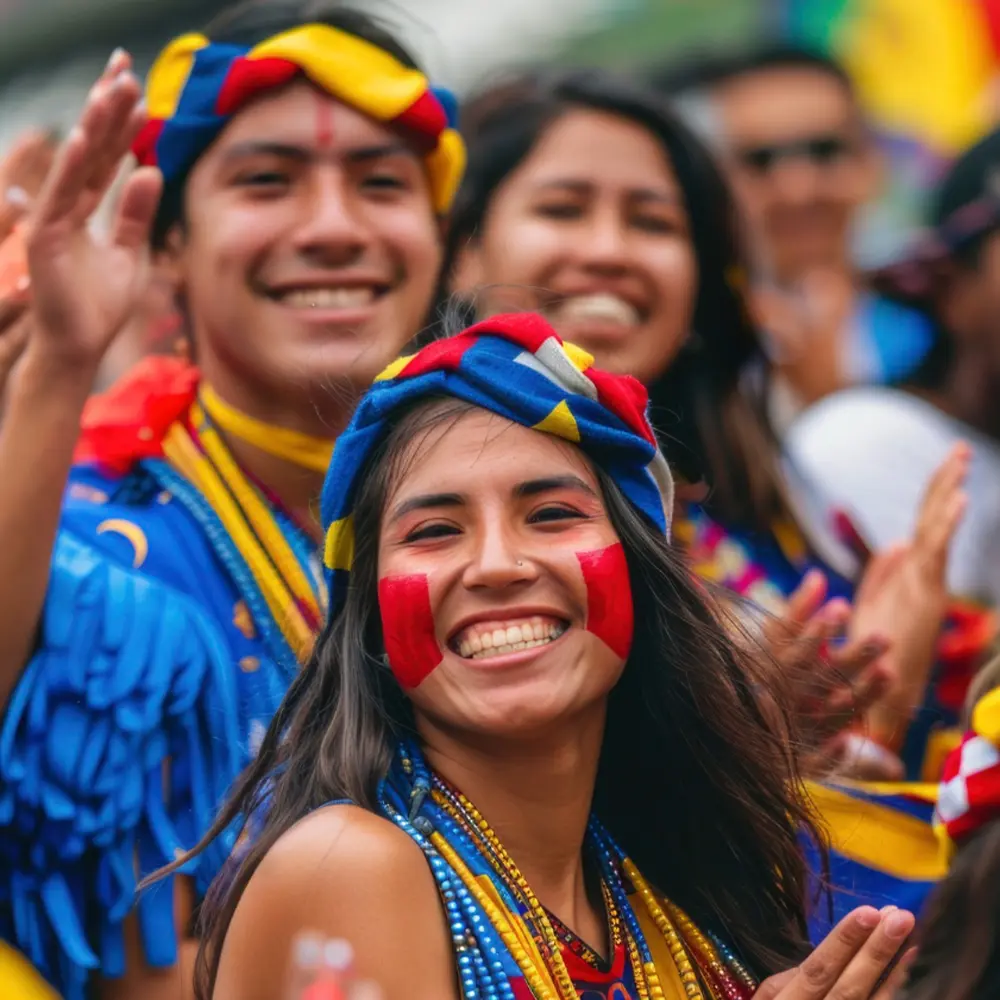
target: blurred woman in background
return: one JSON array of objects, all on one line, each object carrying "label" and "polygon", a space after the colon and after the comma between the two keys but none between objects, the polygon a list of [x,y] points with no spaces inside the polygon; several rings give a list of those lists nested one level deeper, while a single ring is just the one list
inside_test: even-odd
[{"label": "blurred woman in background", "polygon": [[[652,95],[588,73],[554,78],[525,77],[489,90],[463,109],[463,128],[469,143],[468,171],[456,202],[447,249],[450,287],[482,315],[524,305],[539,308],[566,338],[586,348],[610,371],[632,374],[649,388],[654,425],[669,461],[685,482],[675,531],[700,575],[788,618],[784,626],[770,628],[775,647],[808,631],[812,650],[847,626],[854,646],[836,665],[855,676],[859,702],[874,702],[868,722],[886,744],[904,733],[912,709],[920,704],[946,602],[942,566],[962,504],[959,490],[965,458],[956,456],[940,490],[932,493],[909,553],[888,553],[876,560],[869,586],[856,589],[859,563],[830,523],[811,515],[811,498],[786,473],[766,416],[767,361],[744,301],[744,266],[733,206],[722,176],[698,140]],[[842,601],[823,605],[827,597],[855,598],[852,616]],[[889,645],[891,662],[875,663]],[[887,688],[883,667],[895,682]]]}]

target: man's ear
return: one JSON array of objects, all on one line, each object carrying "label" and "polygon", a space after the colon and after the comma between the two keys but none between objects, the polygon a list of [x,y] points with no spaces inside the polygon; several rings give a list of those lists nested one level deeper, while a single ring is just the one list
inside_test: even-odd
[{"label": "man's ear", "polygon": [[175,223],[168,231],[162,246],[153,251],[153,265],[164,280],[168,281],[173,285],[178,296],[183,295],[184,287],[186,283],[186,242],[183,227],[180,223]]}]

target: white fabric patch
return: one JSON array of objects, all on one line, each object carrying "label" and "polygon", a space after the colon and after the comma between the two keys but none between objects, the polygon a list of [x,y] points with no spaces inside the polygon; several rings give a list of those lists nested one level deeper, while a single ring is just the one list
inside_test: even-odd
[{"label": "white fabric patch", "polygon": [[593,383],[573,365],[558,342],[552,338],[548,338],[535,354],[525,351],[515,357],[515,362],[530,368],[561,387],[568,392],[584,396],[596,401],[598,397],[597,390]]},{"label": "white fabric patch", "polygon": [[1000,753],[993,745],[983,738],[976,737],[966,741],[961,750],[960,775],[968,776],[991,768],[1000,763]]},{"label": "white fabric patch", "polygon": [[944,822],[952,822],[966,813],[970,807],[965,782],[963,776],[958,776],[941,785],[937,805],[937,813]]}]

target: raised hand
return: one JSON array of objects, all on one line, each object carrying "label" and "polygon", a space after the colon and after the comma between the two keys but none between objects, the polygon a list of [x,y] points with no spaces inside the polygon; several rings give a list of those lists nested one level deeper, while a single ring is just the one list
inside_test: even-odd
[{"label": "raised hand", "polygon": [[861,907],[844,918],[800,966],[764,981],[755,995],[755,1000],[845,1000],[849,998],[868,998],[872,1000],[891,1000],[904,981],[912,953],[908,953],[893,967],[899,953],[914,926],[914,917],[909,913],[890,906],[880,912],[871,907]]},{"label": "raised hand", "polygon": [[123,326],[141,295],[147,275],[147,242],[161,191],[161,178],[157,170],[145,167],[134,172],[123,188],[109,236],[105,241],[93,235],[87,223],[110,187],[134,139],[146,120],[139,83],[130,71],[130,57],[118,51],[92,89],[83,112],[62,146],[27,220],[25,231],[35,322],[31,346],[61,359],[64,363],[93,372],[118,330]]},{"label": "raised hand", "polygon": [[888,641],[876,633],[838,645],[850,617],[850,605],[840,600],[825,602],[827,586],[823,574],[815,571],[808,574],[789,599],[784,616],[765,623],[763,636],[767,649],[779,668],[788,703],[795,718],[797,734],[802,741],[801,766],[806,776],[819,777],[844,762],[849,745],[849,727],[883,696],[889,684],[889,674],[881,660],[888,647]]},{"label": "raised hand", "polygon": [[871,735],[884,745],[895,746],[902,740],[913,711],[922,703],[936,652],[937,640],[947,607],[947,563],[952,541],[968,502],[963,489],[972,450],[964,443],[955,446],[930,481],[922,503],[914,536],[909,543],[888,550],[873,557],[856,591],[850,634],[860,639],[875,632],[889,637],[891,646],[884,660],[891,679],[887,693],[871,708],[868,716]]}]

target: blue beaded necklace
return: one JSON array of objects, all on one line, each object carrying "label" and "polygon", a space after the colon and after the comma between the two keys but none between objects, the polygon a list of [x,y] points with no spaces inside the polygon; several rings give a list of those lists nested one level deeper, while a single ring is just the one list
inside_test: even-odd
[{"label": "blue beaded necklace", "polygon": [[[401,743],[388,774],[379,787],[380,811],[410,837],[425,855],[443,901],[456,958],[463,1000],[483,998],[558,1000],[578,996],[551,938],[541,936],[537,943],[557,992],[551,989],[510,930],[508,921],[483,890],[478,880],[487,877],[509,914],[525,917],[527,888],[504,878],[473,824],[460,822],[447,802],[452,791],[432,775],[418,747],[412,742]],[[600,872],[602,887],[623,927],[640,999],[664,996],[645,934],[629,898],[623,877],[624,855],[595,817],[588,824],[587,842]],[[688,998],[698,1000],[717,995],[699,979],[683,943],[659,907],[657,922],[665,934]],[[734,955],[728,967],[738,966]]]}]

